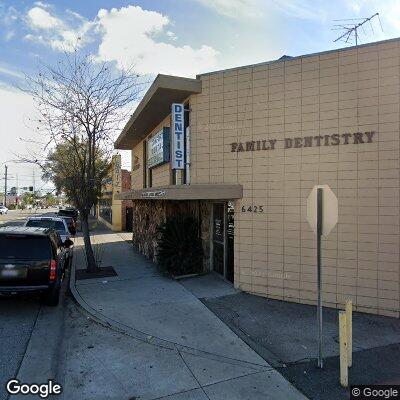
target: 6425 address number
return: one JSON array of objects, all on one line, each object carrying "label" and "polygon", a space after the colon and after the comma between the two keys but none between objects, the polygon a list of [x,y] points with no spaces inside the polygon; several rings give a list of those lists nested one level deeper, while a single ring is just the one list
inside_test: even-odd
[{"label": "6425 address number", "polygon": [[248,212],[259,213],[263,213],[264,211],[264,206],[260,205],[252,205],[248,206],[242,206],[241,210],[243,213]]}]

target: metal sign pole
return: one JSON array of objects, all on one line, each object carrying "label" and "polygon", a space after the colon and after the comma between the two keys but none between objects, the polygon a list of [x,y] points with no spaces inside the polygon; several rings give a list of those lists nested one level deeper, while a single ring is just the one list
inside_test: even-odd
[{"label": "metal sign pole", "polygon": [[321,269],[321,240],[323,225],[322,227],[323,215],[323,189],[318,187],[317,192],[317,265],[318,295],[317,315],[318,323],[318,367],[323,369],[322,346],[322,304]]}]

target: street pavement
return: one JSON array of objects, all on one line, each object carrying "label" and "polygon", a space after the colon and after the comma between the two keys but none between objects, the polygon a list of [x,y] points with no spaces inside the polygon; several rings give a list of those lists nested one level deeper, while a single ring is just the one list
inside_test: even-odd
[{"label": "street pavement", "polygon": [[[0,296],[0,400],[4,400],[8,397],[5,391],[5,384],[7,380],[16,375],[23,357],[38,315],[41,308],[40,302],[38,296],[27,296],[11,297]],[[34,211],[10,210],[6,215],[0,215],[0,226],[13,225],[22,225],[27,216],[34,215]]]},{"label": "street pavement", "polygon": [[5,384],[11,377],[15,377],[26,349],[33,328],[41,306],[39,300],[31,297],[11,298],[4,298],[0,297],[0,400],[4,400],[8,397],[5,391]]},{"label": "street pavement", "polygon": [[31,214],[24,210],[11,210],[6,213],[8,214],[0,215],[0,226],[11,226],[22,225],[28,216],[32,215]]},{"label": "street pavement", "polygon": [[0,226],[17,226],[22,225],[28,217],[35,216],[50,215],[54,215],[58,210],[54,208],[50,208],[49,209],[45,209],[15,210],[9,210],[7,214],[1,215],[0,213]]}]

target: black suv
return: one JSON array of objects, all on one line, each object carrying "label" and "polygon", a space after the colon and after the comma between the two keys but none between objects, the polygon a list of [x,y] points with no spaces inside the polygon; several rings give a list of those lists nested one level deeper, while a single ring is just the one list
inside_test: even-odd
[{"label": "black suv", "polygon": [[54,306],[58,305],[61,285],[66,265],[66,254],[65,247],[69,247],[72,243],[71,241],[62,244],[60,236],[55,230],[46,228],[20,227],[9,226],[0,228],[0,293],[35,292],[41,292],[43,299],[47,305]]},{"label": "black suv", "polygon": [[72,207],[68,207],[64,209],[60,209],[57,214],[61,217],[72,217],[74,220],[76,222],[78,218],[78,210]]}]

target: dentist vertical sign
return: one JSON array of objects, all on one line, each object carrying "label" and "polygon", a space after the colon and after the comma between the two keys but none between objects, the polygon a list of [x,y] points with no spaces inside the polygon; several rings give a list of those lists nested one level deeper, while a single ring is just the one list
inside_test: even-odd
[{"label": "dentist vertical sign", "polygon": [[171,137],[172,141],[172,169],[185,169],[185,149],[184,126],[184,104],[176,103],[172,103],[172,133]]}]

